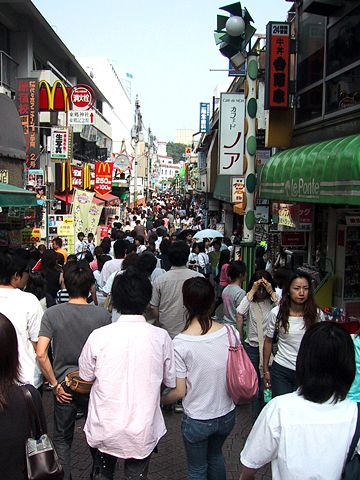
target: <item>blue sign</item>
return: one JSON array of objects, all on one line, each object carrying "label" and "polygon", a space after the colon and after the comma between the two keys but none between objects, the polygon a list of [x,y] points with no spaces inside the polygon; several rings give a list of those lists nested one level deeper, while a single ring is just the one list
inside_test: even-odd
[{"label": "blue sign", "polygon": [[237,76],[246,77],[246,63],[242,64],[239,69],[235,69],[232,65],[230,61],[229,64],[229,71],[228,76]]},{"label": "blue sign", "polygon": [[210,114],[210,103],[205,103],[201,102],[200,105],[200,123],[199,130],[202,134],[208,132],[209,128]]}]

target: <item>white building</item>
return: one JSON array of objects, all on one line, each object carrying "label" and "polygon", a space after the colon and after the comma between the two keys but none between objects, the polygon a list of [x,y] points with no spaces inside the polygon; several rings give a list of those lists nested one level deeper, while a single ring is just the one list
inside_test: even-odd
[{"label": "white building", "polygon": [[158,155],[159,167],[159,172],[158,183],[164,182],[165,181],[167,182],[175,177],[176,173],[178,173],[182,165],[178,164],[174,164],[173,162],[173,158],[168,156],[166,156]]},{"label": "white building", "polygon": [[110,122],[112,129],[113,153],[120,153],[123,139],[125,142],[128,153],[133,153],[130,144],[130,133],[133,121],[130,93],[128,86],[125,81],[121,79],[116,67],[107,58],[101,57],[80,57],[78,59],[82,66],[108,99],[112,106],[111,108],[105,104],[103,113]]}]

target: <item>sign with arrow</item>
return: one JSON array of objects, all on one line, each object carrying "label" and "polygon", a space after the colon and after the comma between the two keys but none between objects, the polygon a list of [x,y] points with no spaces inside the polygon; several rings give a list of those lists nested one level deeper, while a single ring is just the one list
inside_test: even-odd
[{"label": "sign with arrow", "polygon": [[93,110],[87,110],[83,111],[77,110],[70,110],[68,113],[68,120],[70,125],[80,124],[81,125],[92,125],[94,124],[95,114]]}]

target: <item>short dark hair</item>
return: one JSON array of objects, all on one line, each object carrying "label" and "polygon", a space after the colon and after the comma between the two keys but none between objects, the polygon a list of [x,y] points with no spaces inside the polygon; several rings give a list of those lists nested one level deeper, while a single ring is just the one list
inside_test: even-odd
[{"label": "short dark hair", "polygon": [[125,257],[127,246],[127,242],[124,240],[116,240],[114,243],[113,248],[114,252],[114,256],[116,259],[123,258]]},{"label": "short dark hair", "polygon": [[109,237],[104,237],[101,242],[100,246],[102,247],[104,255],[105,254],[109,254],[109,253],[111,249],[111,241]]},{"label": "short dark hair", "polygon": [[168,255],[170,262],[172,266],[185,266],[188,260],[190,252],[190,248],[185,241],[179,240],[180,241],[173,242],[169,248]]},{"label": "short dark hair", "polygon": [[208,280],[202,277],[193,277],[185,281],[182,288],[183,300],[184,305],[187,311],[187,316],[184,331],[188,328],[192,320],[196,317],[200,323],[202,335],[207,333],[211,327],[212,322],[210,314],[213,309],[215,300],[215,293],[213,287]]},{"label": "short dark hair", "polygon": [[320,404],[325,402],[334,396],[334,403],[345,399],[355,377],[355,355],[353,342],[350,335],[340,326],[333,322],[320,322],[313,325],[306,331],[302,340],[297,358],[296,369],[296,375],[299,387],[300,394],[307,400]]},{"label": "short dark hair", "polygon": [[152,295],[152,287],[150,282],[146,275],[140,272],[134,267],[130,267],[122,273],[116,276],[114,280],[111,292],[113,307],[122,314],[141,315],[149,303]]},{"label": "short dark hair", "polygon": [[6,407],[9,399],[9,391],[12,386],[19,378],[18,340],[15,328],[9,319],[4,315],[0,313],[0,411]]},{"label": "short dark hair", "polygon": [[144,245],[145,241],[144,236],[140,235],[138,235],[135,237],[135,241],[137,241],[141,244],[139,245]]},{"label": "short dark hair", "polygon": [[168,254],[168,251],[171,245],[171,241],[168,239],[166,238],[162,240],[159,247],[161,254]]},{"label": "short dark hair", "polygon": [[274,280],[278,287],[282,289],[285,287],[293,273],[292,270],[282,267],[277,269],[273,272],[273,276]]},{"label": "short dark hair", "polygon": [[79,261],[75,263],[66,264],[64,267],[64,278],[65,286],[70,298],[87,298],[89,294],[90,289],[95,282],[94,276],[92,271],[86,261]]},{"label": "short dark hair", "polygon": [[229,265],[228,269],[227,270],[227,276],[229,277],[232,282],[239,278],[240,277],[244,277],[246,273],[246,265],[243,261],[239,260],[235,261],[232,261]]},{"label": "short dark hair", "polygon": [[59,247],[61,248],[63,244],[62,238],[60,237],[56,237],[53,239],[53,243],[54,243]]},{"label": "short dark hair", "polygon": [[58,258],[56,253],[55,250],[51,249],[47,249],[44,253],[41,260],[41,268],[45,270],[51,270],[55,269],[58,261]]},{"label": "short dark hair", "polygon": [[77,238],[80,239],[80,236],[85,237],[85,234],[83,232],[79,232],[77,235]]},{"label": "short dark hair", "polygon": [[24,249],[19,249],[15,250],[9,250],[4,252],[0,254],[0,285],[10,285],[13,276],[17,274],[21,276],[28,271],[29,258]]},{"label": "short dark hair", "polygon": [[40,300],[46,296],[46,281],[44,276],[42,272],[40,271],[37,271],[30,273],[29,276],[26,287],[25,286],[25,291],[31,293],[37,297]]},{"label": "short dark hair", "polygon": [[140,256],[140,261],[138,265],[139,270],[144,272],[147,276],[150,276],[153,272],[156,267],[157,263],[157,259],[154,254],[149,251],[144,251]]}]

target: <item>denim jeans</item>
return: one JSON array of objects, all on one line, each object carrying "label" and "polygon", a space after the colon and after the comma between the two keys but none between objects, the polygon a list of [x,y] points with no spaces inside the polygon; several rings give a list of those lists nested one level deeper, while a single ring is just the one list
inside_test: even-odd
[{"label": "denim jeans", "polygon": [[[93,456],[93,467],[91,476],[92,480],[113,480],[117,457],[104,453],[96,449],[90,449]],[[125,459],[125,480],[135,480],[146,479],[147,477],[150,460],[152,453],[149,456],[143,459]]]},{"label": "denim jeans", "polygon": [[183,416],[181,427],[187,458],[187,480],[226,480],[226,474],[224,458],[222,452],[222,446],[235,425],[235,409],[226,415],[216,418],[208,420],[198,420],[192,419],[185,415]]},{"label": "denim jeans", "polygon": [[72,402],[68,404],[60,404],[54,396],[54,432],[53,437],[54,445],[60,461],[64,469],[64,480],[71,480],[71,449],[74,433],[74,429],[76,418],[76,414],[78,410],[83,411],[86,418],[87,413],[89,397],[88,395],[80,395],[72,392],[73,398]]},{"label": "denim jeans", "polygon": [[296,391],[297,387],[296,378],[296,373],[295,371],[280,365],[274,361],[272,365],[270,370],[271,374],[271,378],[272,398],[282,395]]},{"label": "denim jeans", "polygon": [[260,358],[259,347],[253,347],[245,343],[245,348],[250,360],[254,367],[256,371],[258,379],[259,389],[257,397],[251,401],[252,417],[253,423],[256,420],[265,404],[264,401],[263,385],[263,381],[261,377],[259,368]]}]

